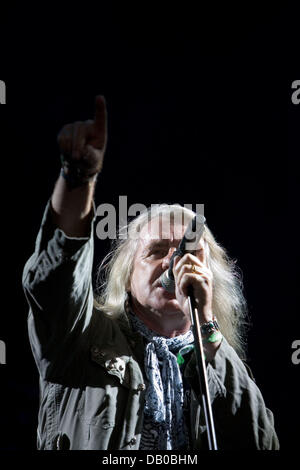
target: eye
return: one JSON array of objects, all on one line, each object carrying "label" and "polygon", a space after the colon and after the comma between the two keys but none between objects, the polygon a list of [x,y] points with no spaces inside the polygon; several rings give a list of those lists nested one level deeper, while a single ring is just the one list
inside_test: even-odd
[{"label": "eye", "polygon": [[168,251],[166,248],[160,247],[155,248],[151,249],[148,256],[157,257],[162,257],[166,256],[166,255]]}]

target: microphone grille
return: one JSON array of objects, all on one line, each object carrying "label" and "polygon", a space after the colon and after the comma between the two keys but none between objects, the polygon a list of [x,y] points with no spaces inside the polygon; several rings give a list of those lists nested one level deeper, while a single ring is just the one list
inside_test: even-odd
[{"label": "microphone grille", "polygon": [[175,280],[170,278],[168,275],[168,270],[162,275],[160,280],[163,288],[167,291],[171,293],[173,293],[175,290]]}]

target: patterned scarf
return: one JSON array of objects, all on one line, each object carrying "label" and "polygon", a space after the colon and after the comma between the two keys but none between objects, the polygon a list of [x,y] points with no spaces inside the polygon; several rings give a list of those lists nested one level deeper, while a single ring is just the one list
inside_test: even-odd
[{"label": "patterned scarf", "polygon": [[191,330],[184,334],[173,338],[158,335],[147,327],[137,316],[130,312],[129,318],[131,319],[133,328],[146,338],[147,342],[145,353],[145,370],[148,381],[148,385],[146,391],[144,415],[144,425],[143,429],[140,449],[149,450],[177,450],[184,449],[187,443],[184,421],[183,405],[184,395],[182,377],[176,356],[180,349],[194,341],[193,334]]}]

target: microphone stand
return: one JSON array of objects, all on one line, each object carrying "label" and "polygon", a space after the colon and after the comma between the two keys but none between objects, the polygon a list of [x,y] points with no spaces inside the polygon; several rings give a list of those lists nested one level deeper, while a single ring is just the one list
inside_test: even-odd
[{"label": "microphone stand", "polygon": [[[203,348],[201,331],[198,313],[192,286],[190,287],[188,293],[188,300],[191,322],[195,345],[196,356],[199,374],[199,380],[201,400],[204,413],[207,431],[208,443],[209,450],[218,450],[217,445],[212,411],[210,399],[204,355]],[[198,243],[203,233],[205,220],[204,216],[196,215],[190,223],[183,238],[178,247],[171,257],[169,269],[161,276],[161,283],[163,288],[170,292],[174,292],[175,286],[173,271],[174,256],[182,256],[190,249],[194,250]],[[192,247],[186,245],[193,239]]]},{"label": "microphone stand", "polygon": [[198,373],[199,378],[200,392],[206,425],[207,430],[208,444],[209,450],[218,450],[217,445],[212,411],[207,376],[204,355],[199,317],[194,295],[193,288],[190,286],[188,299],[193,335],[194,335],[196,356],[199,374]]}]

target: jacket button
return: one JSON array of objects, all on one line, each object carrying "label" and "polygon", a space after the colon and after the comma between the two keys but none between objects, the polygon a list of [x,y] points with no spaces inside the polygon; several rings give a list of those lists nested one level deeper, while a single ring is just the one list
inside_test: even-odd
[{"label": "jacket button", "polygon": [[139,392],[140,391],[144,391],[146,387],[144,383],[140,383],[142,384],[139,384],[137,388]]},{"label": "jacket button", "polygon": [[130,441],[130,443],[131,445],[135,445],[137,440],[136,437],[133,437]]}]

